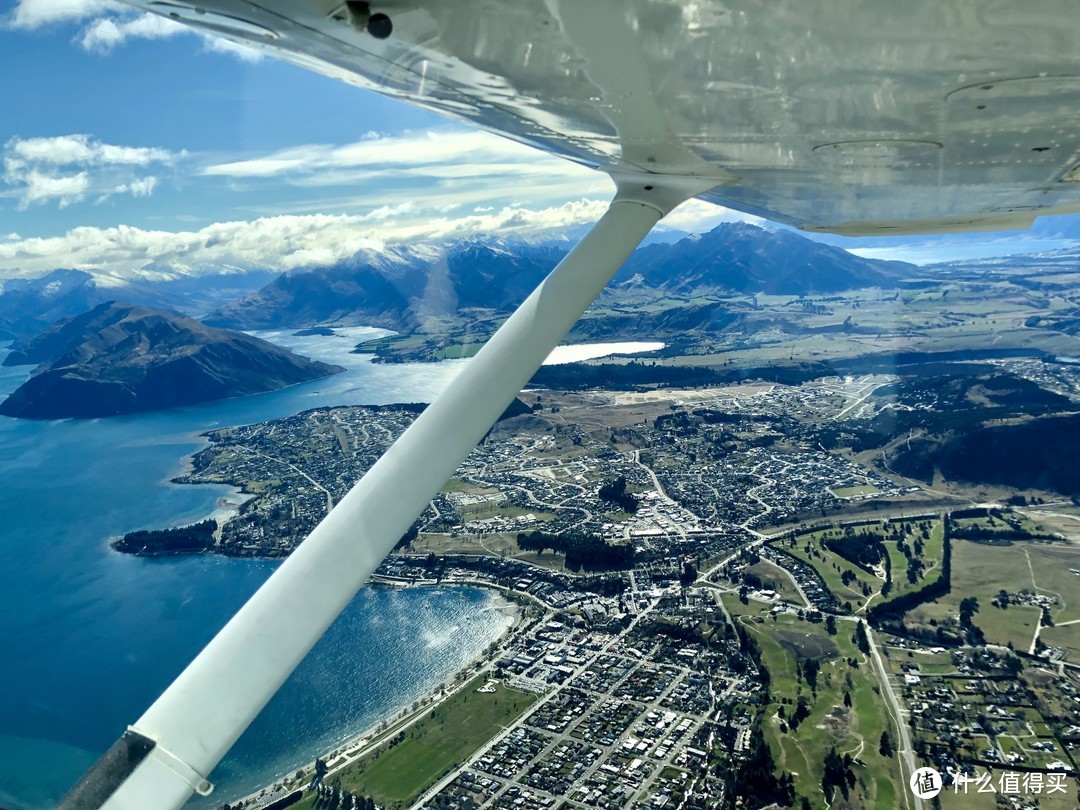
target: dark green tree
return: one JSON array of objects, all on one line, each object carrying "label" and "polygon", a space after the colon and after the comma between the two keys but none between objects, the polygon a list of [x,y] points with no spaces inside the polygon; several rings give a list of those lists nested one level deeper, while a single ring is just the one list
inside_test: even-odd
[{"label": "dark green tree", "polygon": [[979,610],[979,605],[976,597],[972,596],[961,599],[959,606],[959,620],[961,624],[967,627],[971,626],[973,617]]},{"label": "dark green tree", "polygon": [[856,630],[854,636],[854,642],[860,651],[865,654],[869,654],[870,650],[869,640],[864,620],[859,620],[856,626]]},{"label": "dark green tree", "polygon": [[887,729],[882,732],[879,744],[879,753],[885,757],[890,757],[894,754],[893,742]]}]

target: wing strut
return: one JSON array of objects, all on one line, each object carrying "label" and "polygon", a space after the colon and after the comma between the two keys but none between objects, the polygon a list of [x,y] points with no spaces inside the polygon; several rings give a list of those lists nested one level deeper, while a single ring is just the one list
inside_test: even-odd
[{"label": "wing strut", "polygon": [[645,175],[617,179],[618,193],[604,215],[477,354],[106,755],[94,765],[59,805],[60,810],[162,810],[181,807],[193,792],[210,793],[209,774],[413,522],[659,219],[706,183]]}]

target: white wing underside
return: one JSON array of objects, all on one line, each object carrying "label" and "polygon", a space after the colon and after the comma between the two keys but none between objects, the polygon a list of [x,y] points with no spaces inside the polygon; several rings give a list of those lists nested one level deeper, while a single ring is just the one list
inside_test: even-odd
[{"label": "white wing underside", "polygon": [[752,0],[373,0],[370,11],[389,15],[394,33],[382,41],[352,24],[340,0],[211,0],[198,6],[145,0],[136,5],[244,43],[321,73],[425,107],[604,171],[692,176],[715,180],[701,198],[807,229],[856,235],[1024,227],[1038,214],[1080,211],[1080,20],[1074,0],[794,0],[767,2]]}]

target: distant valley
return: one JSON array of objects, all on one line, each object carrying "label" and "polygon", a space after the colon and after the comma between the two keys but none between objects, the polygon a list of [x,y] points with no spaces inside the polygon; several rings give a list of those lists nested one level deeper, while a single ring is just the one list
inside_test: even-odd
[{"label": "distant valley", "polygon": [[[392,329],[402,334],[363,347],[385,362],[429,361],[470,355],[569,250],[566,242],[528,242],[521,240],[468,240],[436,248],[425,246],[357,254],[353,259],[332,266],[292,272],[206,316],[207,323],[241,329],[321,325],[371,325]],[[826,295],[870,287],[892,287],[918,270],[908,264],[868,260],[788,232],[738,223],[720,225],[708,234],[690,236],[672,244],[654,243],[638,249],[569,337],[570,342],[637,338],[643,335],[664,338],[756,328],[753,295]]]},{"label": "distant valley", "polygon": [[[570,334],[568,342],[655,339],[666,347],[636,360],[618,358],[541,369],[533,384],[565,389],[641,389],[763,379],[790,385],[828,375],[897,373],[907,380],[989,373],[991,367],[963,365],[1015,357],[1046,358],[1079,354],[1076,254],[1066,251],[920,267],[898,262],[869,260],[786,230],[734,223],[669,243],[651,243],[637,250]],[[0,315],[11,331],[25,333],[43,317],[78,316],[16,346],[8,361],[42,364],[25,386],[0,407],[0,412],[27,416],[97,415],[160,407],[266,390],[333,371],[256,342],[239,344],[240,336],[204,341],[218,327],[244,330],[286,328],[310,335],[328,334],[336,326],[379,326],[399,333],[359,345],[356,351],[375,355],[376,362],[422,362],[470,356],[569,250],[568,238],[482,238],[363,251],[346,261],[279,274],[216,274],[154,283],[144,277],[127,288],[138,303],[182,302],[189,312],[216,301],[202,322],[170,319],[168,350],[147,350],[166,327],[145,328],[144,318],[120,320],[144,325],[118,339],[100,337],[116,330],[111,309],[87,319],[82,314],[108,292],[90,273],[62,270],[32,281],[6,282],[0,293]],[[898,423],[918,434],[892,452],[909,476],[926,481],[943,467],[956,476],[974,475],[950,462],[964,446],[962,432],[979,430],[981,411],[967,409],[959,426],[926,424],[901,409]],[[865,436],[847,437],[840,444],[887,443],[902,432],[870,424]],[[1013,427],[1009,436],[1046,435],[1042,426]],[[1073,486],[1067,474],[1043,485],[1070,493]],[[180,345],[202,346],[186,355]],[[1069,413],[1061,402],[1051,411]]]},{"label": "distant valley", "polygon": [[185,276],[173,273],[131,278],[124,281],[78,269],[57,269],[40,277],[31,279],[0,279],[0,340],[24,339],[36,335],[59,319],[81,314],[104,302],[119,299],[147,306],[171,309],[196,317],[229,301],[260,288],[278,275],[272,271],[256,270],[245,272],[213,272],[201,275]]}]

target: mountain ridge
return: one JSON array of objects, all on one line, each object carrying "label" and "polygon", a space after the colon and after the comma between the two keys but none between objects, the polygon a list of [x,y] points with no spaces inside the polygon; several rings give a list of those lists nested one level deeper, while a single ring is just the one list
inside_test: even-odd
[{"label": "mountain ridge", "polygon": [[[506,315],[530,292],[569,250],[569,243],[501,243],[474,239],[443,246],[392,248],[380,254],[369,252],[330,266],[285,273],[261,289],[207,315],[206,323],[233,328],[304,327],[320,324],[379,326],[401,332],[438,332],[439,321],[477,309]],[[738,293],[819,294],[887,284],[917,270],[912,264],[865,259],[783,230],[738,223],[723,223],[706,234],[689,236],[672,243],[653,242],[636,250],[604,293],[604,301],[619,297],[621,289],[634,284],[636,294]]]},{"label": "mountain ridge", "polygon": [[305,358],[250,335],[209,327],[193,319],[171,311],[110,301],[78,316],[61,319],[37,337],[18,346],[5,361],[5,365],[39,363],[29,379],[0,404],[0,415],[34,419],[91,418],[167,408],[236,396],[263,392],[335,374],[345,369]]}]

